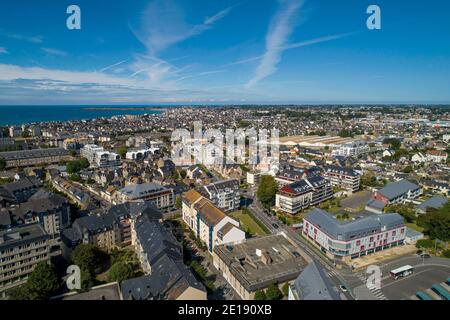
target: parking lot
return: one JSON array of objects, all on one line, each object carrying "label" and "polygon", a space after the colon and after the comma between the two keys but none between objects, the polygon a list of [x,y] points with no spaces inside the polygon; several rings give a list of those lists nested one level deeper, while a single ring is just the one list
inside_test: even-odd
[{"label": "parking lot", "polygon": [[[383,264],[376,264],[382,269],[381,290],[377,290],[388,300],[409,300],[413,298],[417,291],[425,291],[430,288],[434,284],[444,282],[450,275],[450,259],[436,257],[422,258],[415,254],[411,254],[391,261]],[[411,275],[395,280],[390,277],[390,271],[406,265],[410,265],[415,269]],[[357,273],[357,275],[364,283],[367,276],[364,270]],[[365,295],[360,299],[370,299],[370,297]],[[372,299],[380,298],[373,296]],[[357,288],[361,289],[362,285]]]},{"label": "parking lot", "polygon": [[435,283],[445,282],[450,275],[450,267],[446,266],[432,265],[420,265],[415,267],[415,270],[413,274],[401,279],[395,280],[388,278],[383,281],[382,284],[381,290],[386,297],[390,300],[409,300],[418,291],[424,291],[430,288]]}]

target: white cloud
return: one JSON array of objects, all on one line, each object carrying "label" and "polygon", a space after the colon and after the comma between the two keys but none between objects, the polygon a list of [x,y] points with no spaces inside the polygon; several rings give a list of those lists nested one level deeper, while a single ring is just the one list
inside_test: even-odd
[{"label": "white cloud", "polygon": [[222,19],[231,11],[232,7],[227,8],[204,20],[203,23],[194,25],[190,24],[185,21],[183,10],[172,0],[157,0],[152,2],[143,13],[141,21],[143,26],[142,31],[138,32],[134,32],[136,36],[146,47],[153,55],[179,42],[200,34],[209,29],[217,22]]},{"label": "white cloud", "polygon": [[37,35],[39,36],[26,36],[18,34],[14,34],[2,33],[9,38],[17,40],[24,41],[32,43],[39,44],[43,43],[43,36]]},{"label": "white cloud", "polygon": [[123,60],[121,61],[120,61],[111,65],[108,66],[101,69],[100,72],[103,72],[116,67],[126,62],[127,62],[127,60]]},{"label": "white cloud", "polygon": [[284,47],[292,32],[295,24],[295,15],[297,11],[303,4],[303,0],[280,0],[280,7],[276,15],[272,18],[266,38],[266,49],[260,63],[257,68],[253,77],[246,85],[246,88],[254,87],[258,82],[275,72],[277,64],[280,62],[282,52],[284,51]]},{"label": "white cloud", "polygon": [[59,56],[64,57],[68,56],[68,53],[64,51],[56,49],[44,47],[42,47],[41,50],[46,53],[53,56]]}]

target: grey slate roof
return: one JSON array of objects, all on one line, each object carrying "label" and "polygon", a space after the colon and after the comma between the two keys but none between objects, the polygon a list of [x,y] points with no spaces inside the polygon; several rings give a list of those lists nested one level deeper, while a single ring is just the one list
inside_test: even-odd
[{"label": "grey slate roof", "polygon": [[324,168],[326,172],[330,172],[344,175],[354,177],[358,176],[358,173],[354,170],[351,168],[342,167],[333,165],[329,165]]},{"label": "grey slate roof", "polygon": [[131,198],[139,198],[144,196],[150,194],[161,191],[167,190],[168,189],[159,184],[153,183],[146,183],[142,184],[129,185],[118,191],[120,192]]},{"label": "grey slate roof", "polygon": [[383,195],[390,200],[398,197],[406,193],[411,190],[415,190],[420,188],[419,186],[407,180],[401,180],[399,181],[390,183],[386,186],[378,191],[379,193]]},{"label": "grey slate roof", "polygon": [[380,210],[383,210],[385,206],[386,205],[382,202],[374,199],[372,199],[367,202],[367,206]]},{"label": "grey slate roof", "polygon": [[387,230],[399,227],[404,225],[403,217],[397,213],[390,213],[379,215],[373,215],[350,221],[340,221],[336,219],[326,211],[316,208],[305,216],[305,220],[311,223],[324,232],[332,238],[338,240],[350,240],[354,238],[364,237],[371,234],[380,232],[382,227],[386,226]]},{"label": "grey slate roof", "polygon": [[417,209],[424,211],[426,211],[428,207],[436,209],[438,209],[444,206],[448,201],[449,200],[445,197],[441,195],[436,195],[431,198],[425,201],[417,206]]},{"label": "grey slate roof", "polygon": [[158,300],[163,299],[174,300],[188,288],[193,287],[205,292],[204,286],[195,278],[190,270],[179,260],[174,260],[165,254],[156,262],[152,269],[152,274],[124,281],[121,283],[123,300]]},{"label": "grey slate roof", "polygon": [[176,239],[161,223],[151,220],[148,215],[142,215],[135,223],[135,228],[138,240],[147,256],[148,261],[151,265],[157,261],[162,255],[167,255],[174,259],[182,260],[182,246]]},{"label": "grey slate roof", "polygon": [[42,149],[22,150],[18,151],[0,152],[0,157],[4,158],[7,161],[21,159],[39,158],[43,157],[58,156],[65,156],[70,155],[68,151],[62,148],[50,148],[46,149]]},{"label": "grey slate roof", "polygon": [[323,268],[319,266],[316,262],[312,261],[299,275],[296,279],[294,283],[295,288],[299,294],[300,300],[340,300],[339,295],[333,286],[331,280],[328,275],[324,272]]}]

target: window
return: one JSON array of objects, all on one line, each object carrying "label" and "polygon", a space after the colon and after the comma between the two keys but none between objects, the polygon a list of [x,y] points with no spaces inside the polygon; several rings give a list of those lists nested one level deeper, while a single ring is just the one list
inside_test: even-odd
[{"label": "window", "polygon": [[356,242],[356,246],[359,246],[360,244],[360,240],[357,240]]}]

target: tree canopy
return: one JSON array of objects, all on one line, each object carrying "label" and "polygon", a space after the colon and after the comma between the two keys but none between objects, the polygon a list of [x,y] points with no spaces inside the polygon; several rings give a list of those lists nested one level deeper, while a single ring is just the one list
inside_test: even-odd
[{"label": "tree canopy", "polygon": [[80,158],[82,159],[70,161],[68,162],[66,167],[69,174],[72,174],[80,172],[81,170],[89,167],[89,161],[85,158]]},{"label": "tree canopy", "polygon": [[129,264],[125,262],[120,261],[115,263],[114,263],[109,270],[108,275],[108,280],[110,281],[114,281],[121,282],[128,279],[132,278],[134,276],[134,272],[132,266]]},{"label": "tree canopy", "polygon": [[261,177],[257,192],[258,199],[260,200],[264,207],[268,208],[272,206],[274,203],[275,197],[278,190],[278,186],[273,176],[263,175],[265,176],[261,176]]},{"label": "tree canopy", "polygon": [[57,274],[52,266],[45,262],[39,262],[35,268],[28,278],[27,282],[23,285],[13,290],[9,294],[9,300],[43,300],[47,299],[53,295],[60,286],[60,281]]},{"label": "tree canopy", "polygon": [[283,295],[278,286],[276,283],[272,283],[268,288],[266,294],[268,300],[278,300],[282,299]]}]

